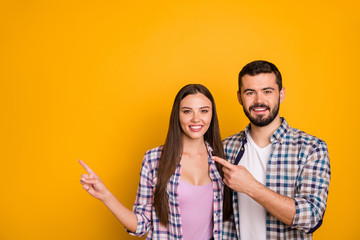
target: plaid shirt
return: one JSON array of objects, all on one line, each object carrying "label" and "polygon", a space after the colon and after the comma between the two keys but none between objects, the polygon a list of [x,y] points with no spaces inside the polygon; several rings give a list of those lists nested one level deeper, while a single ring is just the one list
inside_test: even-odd
[{"label": "plaid shirt", "polygon": [[[162,146],[148,150],[145,154],[142,165],[140,176],[140,180],[136,199],[134,204],[133,211],[137,218],[137,228],[135,234],[127,230],[131,235],[143,236],[147,233],[147,239],[163,240],[167,239],[171,240],[176,239],[183,239],[178,196],[178,186],[180,175],[181,165],[179,164],[171,177],[167,187],[168,200],[169,204],[169,222],[166,228],[162,225],[161,225],[155,211],[153,203],[153,195],[157,180],[157,173],[159,160],[162,150]],[[206,142],[207,149],[209,154],[208,163],[209,161],[209,175],[212,181],[214,193],[213,206],[213,220],[214,224],[213,231],[213,236],[215,240],[221,239],[222,229],[222,218],[223,212],[222,208],[223,196],[223,184],[222,179],[216,167],[214,162],[211,158],[213,150]]]},{"label": "plaid shirt", "polygon": [[[282,195],[290,197],[294,199],[296,208],[296,212],[291,226],[286,225],[267,212],[266,219],[266,229],[267,239],[312,239],[312,233],[321,225],[326,207],[330,177],[330,164],[327,146],[325,142],[313,136],[307,134],[297,129],[291,128],[283,117],[282,124],[273,134],[270,139],[273,149],[267,165],[266,183],[266,187]],[[243,131],[227,138],[223,141],[225,153],[228,161],[233,164],[239,161],[244,151],[243,144],[247,143],[245,131]],[[223,239],[239,239],[239,215],[237,193],[233,190],[233,207],[234,213],[232,221],[224,223]],[[250,125],[247,128],[249,131]]]}]

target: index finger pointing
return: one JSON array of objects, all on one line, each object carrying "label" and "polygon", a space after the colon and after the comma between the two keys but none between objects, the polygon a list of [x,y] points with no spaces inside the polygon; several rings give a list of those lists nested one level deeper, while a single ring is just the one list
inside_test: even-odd
[{"label": "index finger pointing", "polygon": [[85,164],[86,163],[81,160],[79,160],[79,162],[84,169],[85,169],[88,174],[94,174],[94,172],[89,166]]},{"label": "index finger pointing", "polygon": [[219,157],[215,156],[213,156],[212,159],[217,162],[224,166],[224,167],[231,168],[233,165],[227,161]]}]

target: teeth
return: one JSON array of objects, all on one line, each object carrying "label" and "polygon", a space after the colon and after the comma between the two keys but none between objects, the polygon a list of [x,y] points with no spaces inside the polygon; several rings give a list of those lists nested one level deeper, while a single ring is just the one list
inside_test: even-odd
[{"label": "teeth", "polygon": [[265,111],[266,109],[267,108],[263,108],[259,109],[252,109],[255,111]]},{"label": "teeth", "polygon": [[200,126],[190,126],[190,128],[195,129],[200,129],[202,127]]}]

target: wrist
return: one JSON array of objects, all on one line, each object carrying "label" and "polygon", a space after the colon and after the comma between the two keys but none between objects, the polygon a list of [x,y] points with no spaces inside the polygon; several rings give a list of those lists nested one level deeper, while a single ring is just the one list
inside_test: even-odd
[{"label": "wrist", "polygon": [[105,204],[110,201],[111,201],[111,199],[115,196],[107,189],[106,188],[101,199],[100,200]]},{"label": "wrist", "polygon": [[246,194],[250,197],[254,199],[255,198],[260,194],[261,196],[261,192],[262,190],[265,186],[263,185],[255,179],[254,180],[253,182],[250,186],[245,193]]}]

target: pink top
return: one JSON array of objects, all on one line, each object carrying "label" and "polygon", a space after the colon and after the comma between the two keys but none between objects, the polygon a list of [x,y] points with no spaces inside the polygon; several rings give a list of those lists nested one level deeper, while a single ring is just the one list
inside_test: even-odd
[{"label": "pink top", "polygon": [[200,186],[194,185],[187,183],[180,178],[179,183],[178,189],[179,193],[179,203],[180,213],[183,235],[183,240],[190,240],[194,239],[199,240],[208,240],[212,238],[213,234],[213,187],[212,182],[208,184]]}]

